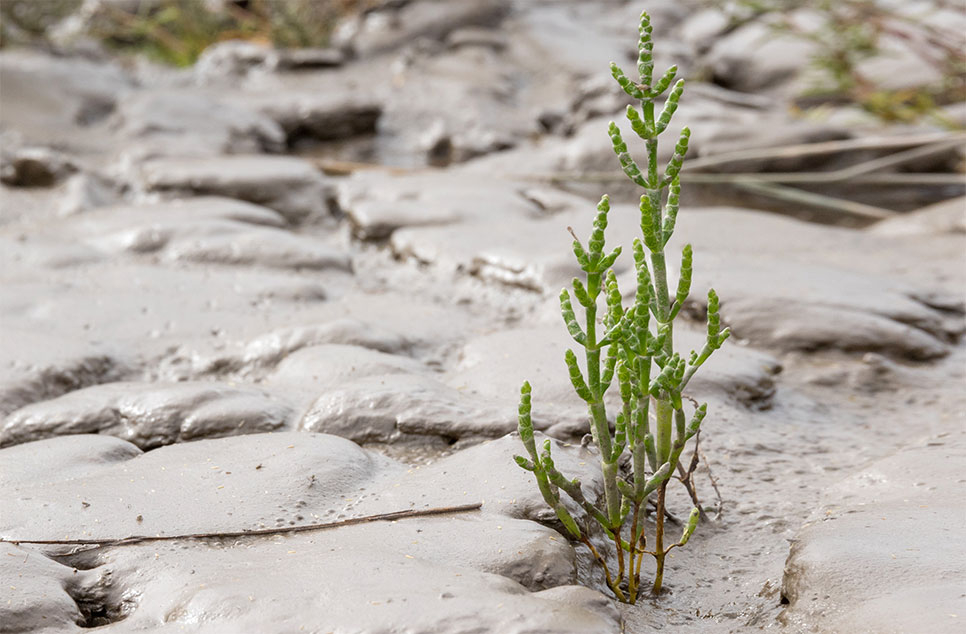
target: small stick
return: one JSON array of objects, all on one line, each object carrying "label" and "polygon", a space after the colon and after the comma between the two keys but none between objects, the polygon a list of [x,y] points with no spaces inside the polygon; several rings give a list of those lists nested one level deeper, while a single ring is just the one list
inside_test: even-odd
[{"label": "small stick", "polygon": [[699,509],[700,516],[702,520],[707,520],[708,518],[698,497],[696,489],[693,480],[693,475],[699,463],[700,431],[695,435],[695,443],[694,450],[688,468],[685,470],[683,463],[679,462],[677,468],[679,475],[677,479],[683,484],[689,495],[694,506]]},{"label": "small stick", "polygon": [[581,536],[581,542],[589,549],[596,560],[600,563],[603,568],[607,584],[619,599],[626,602],[623,593],[618,585],[614,582],[607,566],[606,562],[586,536]]},{"label": "small stick", "polygon": [[744,181],[733,183],[738,187],[773,198],[848,213],[856,216],[878,220],[894,216],[898,213],[888,209],[805,191],[772,183],[749,181]]},{"label": "small stick", "polygon": [[700,458],[704,461],[712,487],[715,492],[717,500],[717,507],[714,519],[718,520],[721,516],[723,509],[723,499],[719,489],[717,480],[714,476],[711,469],[711,464],[704,452],[700,452]]},{"label": "small stick", "polygon": [[965,177],[960,173],[927,173],[923,172],[907,173],[886,172],[880,173],[866,173],[843,176],[843,170],[828,172],[772,172],[750,173],[696,173],[687,175],[689,182],[712,185],[726,185],[749,181],[770,183],[816,185],[821,184],[835,184],[847,180],[850,184],[899,186],[920,185],[947,186],[962,185]]},{"label": "small stick", "polygon": [[727,152],[689,161],[683,169],[693,170],[732,164],[739,161],[776,158],[780,159],[785,158],[820,155],[859,150],[896,148],[927,145],[944,142],[963,142],[966,138],[966,134],[961,133],[934,133],[919,135],[909,135],[889,137],[873,137],[803,144]]},{"label": "small stick", "polygon": [[264,529],[224,532],[217,532],[159,536],[131,536],[123,538],[116,538],[60,540],[39,540],[0,538],[0,542],[19,544],[59,545],[88,545],[107,546],[124,545],[143,542],[166,541],[185,539],[226,538],[282,534],[328,529],[377,521],[389,521],[414,517],[429,516],[471,511],[481,509],[482,503],[424,509],[410,509],[375,515],[352,518],[335,522]]},{"label": "small stick", "polygon": [[[677,526],[682,524],[681,520],[669,510],[665,507],[664,517],[671,523]],[[656,501],[652,498],[648,498],[648,506],[656,511],[657,507]]]}]

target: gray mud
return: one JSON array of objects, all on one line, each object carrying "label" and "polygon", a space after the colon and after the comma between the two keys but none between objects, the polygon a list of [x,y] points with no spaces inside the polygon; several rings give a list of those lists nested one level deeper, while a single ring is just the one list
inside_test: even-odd
[{"label": "gray mud", "polygon": [[[557,467],[600,495],[595,454],[581,445],[587,422],[562,361],[568,341],[555,296],[576,272],[566,227],[587,233],[601,192],[615,198],[607,240],[627,246],[637,231],[635,208],[623,183],[551,183],[548,173],[617,171],[603,126],[623,110],[625,98],[606,82],[607,61],[627,61],[640,7],[633,3],[428,2],[389,2],[337,31],[338,49],[285,53],[238,41],[215,45],[193,69],[174,71],[107,57],[55,56],[28,50],[0,51],[0,448],[0,536],[7,540],[100,539],[285,528],[399,511],[482,503],[480,510],[269,536],[143,542],[97,548],[0,543],[0,632],[106,631],[435,633],[798,632],[959,632],[966,617],[964,544],[966,203],[961,189],[920,191],[909,212],[875,224],[806,209],[736,207],[733,196],[707,189],[682,208],[671,251],[694,244],[695,291],[676,333],[683,348],[701,342],[704,290],[714,284],[733,337],[690,384],[693,397],[710,402],[695,481],[710,518],[668,562],[665,594],[622,607],[608,598],[599,570],[583,546],[570,543],[529,477],[513,463],[518,385],[532,382],[535,427],[554,439]],[[729,31],[716,10],[651,2],[659,60],[715,83],[693,82],[674,125],[690,124],[697,158],[740,149],[883,134],[936,132],[926,126],[887,130],[845,106],[823,119],[795,117],[789,106],[807,69],[802,41],[756,48],[758,24]],[[751,163],[747,171],[815,170],[806,159]],[[671,511],[685,517],[690,503],[682,487],[671,487]],[[626,290],[634,273],[626,260],[615,269]],[[958,149],[938,162],[962,160]]]}]

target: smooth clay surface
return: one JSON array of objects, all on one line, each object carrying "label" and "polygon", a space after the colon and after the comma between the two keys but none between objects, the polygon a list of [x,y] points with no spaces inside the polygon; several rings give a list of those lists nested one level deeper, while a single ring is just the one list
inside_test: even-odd
[{"label": "smooth clay surface", "polygon": [[[597,456],[587,442],[586,409],[573,392],[562,356],[572,343],[559,316],[558,291],[577,274],[568,227],[586,237],[601,193],[613,196],[607,243],[626,247],[614,270],[628,301],[636,284],[628,246],[639,230],[636,193],[622,180],[605,131],[608,120],[622,121],[626,98],[607,77],[609,60],[632,67],[638,2],[382,1],[337,27],[330,50],[274,51],[252,41],[216,43],[193,68],[177,70],[95,54],[57,56],[16,47],[0,53],[0,538],[0,632],[123,632],[411,634],[574,634],[674,632],[960,632],[965,615],[964,502],[966,203],[961,188],[879,188],[864,200],[904,212],[880,222],[688,184],[668,258],[673,285],[685,242],[694,246],[694,284],[674,331],[683,352],[702,346],[707,287],[715,286],[732,337],[688,386],[688,396],[709,403],[694,482],[708,516],[689,543],[668,559],[664,594],[624,607],[611,600],[587,547],[571,541],[513,455],[524,452],[515,433],[519,385],[532,382],[534,427],[551,439],[556,465],[595,498],[602,494]],[[786,37],[756,45],[771,28],[760,18],[737,28],[708,3],[650,1],[659,67],[676,62],[690,81],[669,137],[684,123],[692,128],[691,157],[869,136],[942,133],[924,124],[890,129],[850,106],[828,105],[823,118],[797,116],[793,101],[807,83],[809,44]],[[823,157],[759,155],[722,171],[810,171],[879,155]],[[244,535],[389,513],[443,508],[442,513],[305,531]],[[137,535],[174,538],[99,546],[13,543],[17,540],[112,539]],[[905,170],[952,171],[963,155],[953,147]],[[682,486],[669,491],[672,533],[692,505]],[[959,11],[936,9],[945,26],[966,24]],[[187,533],[241,533],[185,539]]]}]

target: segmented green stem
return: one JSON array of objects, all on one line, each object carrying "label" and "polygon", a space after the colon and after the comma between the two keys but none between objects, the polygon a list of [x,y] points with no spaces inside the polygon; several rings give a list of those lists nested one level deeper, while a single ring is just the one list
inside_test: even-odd
[{"label": "segmented green stem", "polygon": [[[656,557],[657,571],[652,590],[661,591],[666,553],[689,542],[700,512],[693,510],[679,541],[665,548],[664,522],[667,486],[688,440],[697,434],[707,411],[706,404],[697,407],[689,423],[684,414],[682,392],[697,370],[730,335],[728,328],[722,329],[717,296],[712,289],[708,296],[708,333],[705,345],[686,359],[674,351],[673,323],[690,295],[693,273],[693,252],[690,245],[684,246],[676,288],[671,292],[665,248],[674,231],[680,204],[681,174],[690,139],[690,129],[682,128],[672,155],[661,174],[658,164],[658,136],[668,129],[686,85],[673,65],[654,82],[652,27],[645,11],[639,24],[637,82],[614,63],[609,70],[621,89],[641,105],[627,107],[626,118],[633,132],[644,141],[646,165],[636,163],[617,123],[611,122],[607,131],[620,166],[629,179],[644,190],[640,200],[641,239],[634,239],[633,248],[637,287],[633,304],[625,310],[613,267],[622,250],[618,247],[605,255],[604,248],[610,203],[606,195],[600,201],[586,248],[575,235],[572,249],[585,279],[573,279],[572,292],[564,288],[559,296],[562,318],[573,340],[585,350],[583,370],[573,349],[565,352],[565,363],[576,394],[587,403],[591,434],[599,453],[605,495],[601,508],[585,498],[579,480],[565,478],[554,465],[549,439],[538,454],[530,418],[530,386],[526,383],[521,391],[519,432],[529,457],[515,457],[521,467],[534,473],[541,493],[570,534],[586,545],[603,568],[606,582],[619,600],[634,603],[639,593],[641,564],[645,553]],[[587,516],[596,520],[617,549],[618,574],[612,575],[605,561],[559,499],[560,490],[576,502]],[[647,551],[643,517],[647,497],[657,491],[656,530],[653,549]],[[622,404],[610,429],[604,397],[616,377]],[[618,463],[628,451],[633,478],[620,477]],[[631,517],[627,542],[621,539],[623,524]],[[670,88],[658,115],[654,102]],[[603,292],[605,308],[598,319],[598,302]],[[582,321],[574,309],[573,298],[584,312]]]}]

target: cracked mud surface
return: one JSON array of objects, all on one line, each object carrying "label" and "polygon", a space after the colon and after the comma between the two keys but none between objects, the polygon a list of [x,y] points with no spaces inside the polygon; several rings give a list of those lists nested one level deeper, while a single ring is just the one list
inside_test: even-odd
[{"label": "cracked mud surface", "polygon": [[[587,551],[567,541],[527,474],[513,463],[518,385],[532,382],[535,428],[555,439],[557,465],[599,496],[596,456],[581,445],[587,415],[570,385],[562,355],[569,342],[557,309],[557,291],[576,273],[567,226],[585,235],[605,183],[558,187],[543,177],[555,171],[618,171],[603,127],[625,104],[602,80],[608,61],[625,59],[639,7],[622,3],[411,2],[385,7],[350,30],[355,59],[332,50],[286,56],[252,44],[222,43],[185,72],[22,50],[0,51],[0,140],[0,536],[10,539],[82,539],[282,528],[384,513],[483,502],[480,511],[261,537],[151,542],[96,548],[0,543],[0,632],[147,631],[236,632],[743,632],[954,632],[965,617],[964,498],[966,198],[921,199],[909,212],[875,224],[811,222],[807,211],[749,209],[707,193],[683,206],[670,253],[694,244],[694,292],[675,333],[682,348],[701,342],[704,289],[714,284],[734,337],[697,375],[688,392],[711,405],[702,433],[698,488],[713,517],[668,561],[665,595],[622,607],[610,600]],[[712,62],[719,85],[694,83],[680,110],[699,157],[736,149],[856,137],[870,129],[791,116],[787,107],[801,55],[786,47],[752,60],[748,33],[722,31],[710,15],[659,1],[652,8],[660,53],[690,69]],[[627,246],[637,231],[636,208],[616,183],[608,242]],[[392,167],[340,172],[319,163],[361,161]],[[683,489],[672,487],[671,510],[682,517],[691,505]],[[632,289],[629,259],[615,266],[622,288]],[[753,169],[794,171],[814,165],[761,163]]]}]

